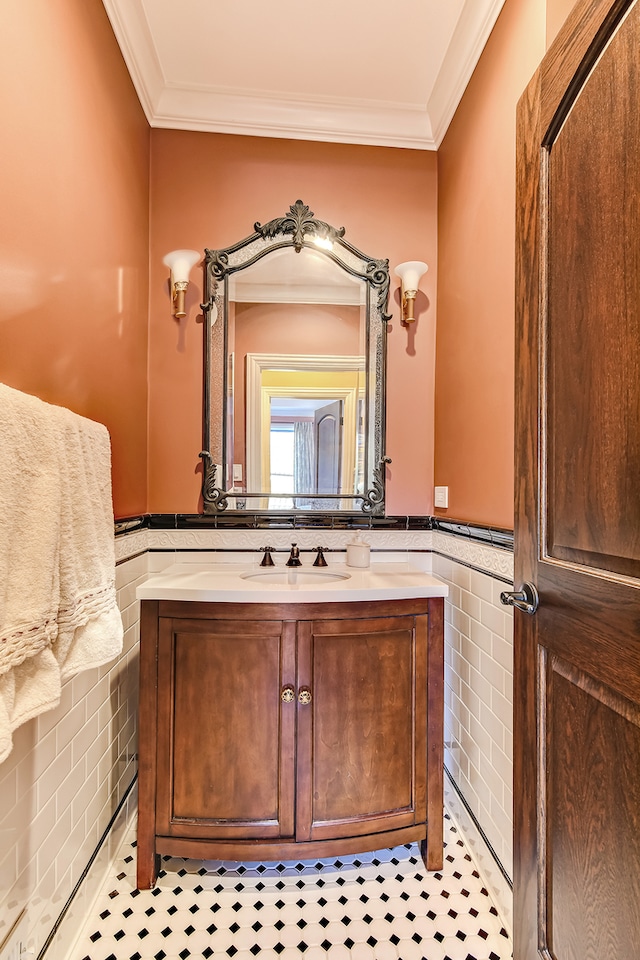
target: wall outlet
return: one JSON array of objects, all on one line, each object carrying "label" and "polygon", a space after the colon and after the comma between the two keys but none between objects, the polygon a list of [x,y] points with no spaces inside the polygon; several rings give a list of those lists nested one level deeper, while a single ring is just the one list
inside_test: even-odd
[{"label": "wall outlet", "polygon": [[435,486],[434,491],[434,506],[441,508],[448,508],[448,486]]},{"label": "wall outlet", "polygon": [[20,960],[21,949],[22,945],[20,939],[5,946],[0,954],[1,960]]},{"label": "wall outlet", "polygon": [[23,940],[19,940],[14,943],[7,956],[6,960],[35,960],[37,954],[33,951],[28,949],[22,941]]},{"label": "wall outlet", "polygon": [[6,937],[0,944],[0,960],[35,960],[36,953],[26,947],[27,933],[26,929],[27,921],[25,909],[16,920]]}]

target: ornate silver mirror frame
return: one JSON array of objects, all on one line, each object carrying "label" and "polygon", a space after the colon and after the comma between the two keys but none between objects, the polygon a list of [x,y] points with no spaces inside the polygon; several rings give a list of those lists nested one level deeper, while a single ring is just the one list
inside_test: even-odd
[{"label": "ornate silver mirror frame", "polygon": [[[230,247],[219,250],[205,249],[204,314],[204,449],[200,455],[203,461],[203,508],[205,513],[301,514],[312,512],[385,516],[385,465],[391,461],[385,456],[385,394],[387,311],[390,281],[388,260],[372,259],[344,240],[345,227],[337,228],[317,219],[307,205],[298,199],[285,216],[254,225],[254,233]],[[234,409],[233,384],[233,353],[229,348],[230,287],[237,279],[233,276],[273,254],[288,249],[299,253],[306,249],[331,261],[362,286],[364,355],[361,359],[365,372],[362,411],[362,462],[359,469],[360,482],[350,494],[286,494],[293,508],[269,509],[269,500],[279,500],[270,491],[237,489],[234,485],[232,442]]]}]

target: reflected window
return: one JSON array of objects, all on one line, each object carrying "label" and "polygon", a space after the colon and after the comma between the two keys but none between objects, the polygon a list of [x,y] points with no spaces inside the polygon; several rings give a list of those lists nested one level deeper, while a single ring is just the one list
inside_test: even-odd
[{"label": "reflected window", "polygon": [[[282,493],[290,493],[294,491],[294,422],[279,422],[272,419],[270,429],[270,492],[275,494]],[[290,509],[294,506],[292,499],[287,497],[277,498],[272,497],[269,502],[270,508],[281,509]]]}]

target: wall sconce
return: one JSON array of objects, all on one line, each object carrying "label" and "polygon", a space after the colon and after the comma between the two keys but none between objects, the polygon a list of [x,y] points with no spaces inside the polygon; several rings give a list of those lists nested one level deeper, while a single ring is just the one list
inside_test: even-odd
[{"label": "wall sconce", "polygon": [[428,269],[428,265],[421,261],[409,261],[398,265],[395,269],[396,276],[399,276],[402,282],[402,319],[405,325],[415,321],[414,312],[414,303],[418,290],[421,277],[425,274]]},{"label": "wall sconce", "polygon": [[173,315],[178,319],[185,317],[185,295],[189,282],[189,274],[191,269],[200,258],[200,253],[194,250],[180,249],[169,252],[163,259],[163,263],[171,269],[171,293],[174,310]]}]

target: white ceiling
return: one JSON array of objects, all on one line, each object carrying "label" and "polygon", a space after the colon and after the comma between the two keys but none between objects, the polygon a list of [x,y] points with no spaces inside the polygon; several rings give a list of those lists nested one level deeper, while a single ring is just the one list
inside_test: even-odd
[{"label": "white ceiling", "polygon": [[153,127],[437,150],[505,0],[279,0],[102,0],[148,120]]},{"label": "white ceiling", "polygon": [[366,284],[353,277],[331,259],[308,247],[303,247],[298,253],[289,248],[272,250],[269,256],[259,260],[247,268],[229,276],[229,298],[236,302],[261,303],[316,303],[363,305],[366,301]]}]

